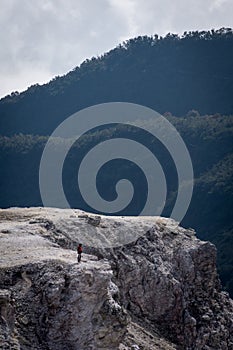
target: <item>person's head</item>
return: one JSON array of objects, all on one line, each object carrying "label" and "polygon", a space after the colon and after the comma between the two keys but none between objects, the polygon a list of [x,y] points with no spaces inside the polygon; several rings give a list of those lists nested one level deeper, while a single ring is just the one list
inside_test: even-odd
[{"label": "person's head", "polygon": [[79,244],[80,248],[82,245],[80,242]]}]

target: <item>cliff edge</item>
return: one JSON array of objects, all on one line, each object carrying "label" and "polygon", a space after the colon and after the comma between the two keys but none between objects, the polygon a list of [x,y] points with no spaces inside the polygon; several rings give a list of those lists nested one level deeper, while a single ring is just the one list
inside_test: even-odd
[{"label": "cliff edge", "polygon": [[[193,230],[180,227],[172,220],[159,217],[110,217],[90,214],[79,210],[48,208],[13,208],[0,211],[0,348],[4,350],[46,350],[90,350],[94,349],[147,350],[170,350],[174,349],[195,350],[233,350],[233,303],[226,292],[222,292],[216,269],[216,249],[211,243],[198,240]],[[113,244],[115,238],[123,234],[129,234],[131,238],[128,244],[118,247]],[[77,264],[76,247],[78,242],[84,242],[84,252],[81,263]],[[102,247],[93,245],[93,237],[100,237],[104,243]]]}]

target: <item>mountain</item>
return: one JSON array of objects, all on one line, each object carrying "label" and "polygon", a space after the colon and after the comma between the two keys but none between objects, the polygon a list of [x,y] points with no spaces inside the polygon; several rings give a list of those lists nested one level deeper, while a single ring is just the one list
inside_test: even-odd
[{"label": "mountain", "polygon": [[131,102],[150,107],[161,113],[169,112],[177,116],[184,116],[190,109],[198,110],[200,114],[231,114],[233,110],[233,65],[233,33],[231,29],[222,28],[218,30],[185,33],[182,37],[173,34],[169,34],[163,38],[156,35],[152,37],[145,36],[129,40],[100,57],[87,60],[65,76],[54,78],[49,84],[31,86],[28,90],[22,93],[13,93],[0,101],[0,129],[2,135],[12,135],[16,133],[47,135],[51,133],[59,123],[73,113],[81,109],[95,104],[114,101]]},{"label": "mountain", "polygon": [[[231,248],[233,244],[233,223],[231,209],[233,205],[233,98],[233,33],[231,29],[224,28],[217,30],[185,33],[182,37],[169,33],[166,37],[139,37],[127,41],[100,57],[86,61],[63,77],[56,77],[49,83],[41,86],[36,84],[21,94],[16,92],[0,100],[0,207],[5,208],[13,206],[42,206],[39,185],[39,169],[41,156],[49,135],[62,121],[76,111],[94,104],[113,101],[131,102],[148,106],[163,114],[176,128],[185,142],[190,153],[194,169],[194,191],[190,207],[182,223],[185,227],[194,227],[199,238],[213,242],[218,248],[218,268],[224,288],[233,296],[233,264]],[[77,187],[77,169],[84,155],[93,147],[102,141],[117,137],[134,138],[155,153],[166,175],[168,190],[166,205],[162,215],[169,217],[177,192],[177,176],[170,155],[146,134],[141,135],[137,129],[123,129],[119,126],[110,125],[104,130],[93,130],[76,142],[70,151],[64,164],[63,181],[65,193],[72,207],[93,211],[84,201]],[[132,203],[118,215],[138,215],[145,201],[146,185],[141,171],[130,162],[126,163],[118,161],[104,166],[97,178],[98,189],[105,200],[112,200],[116,197],[115,185],[118,180],[126,177],[131,181],[136,189]],[[65,140],[54,140],[54,149],[57,153]]]},{"label": "mountain", "polygon": [[[0,211],[0,254],[0,349],[42,350],[47,349],[62,350],[66,349],[81,350],[95,349],[128,350],[134,349],[155,350],[217,349],[228,350],[233,347],[233,302],[226,293],[221,291],[216,268],[216,249],[211,243],[198,240],[193,230],[181,228],[174,220],[157,217],[114,217],[94,215],[79,210],[48,208],[15,208]],[[80,239],[83,243],[84,253],[80,264],[77,263],[76,247]],[[129,241],[126,245],[118,246],[122,231]]]}]

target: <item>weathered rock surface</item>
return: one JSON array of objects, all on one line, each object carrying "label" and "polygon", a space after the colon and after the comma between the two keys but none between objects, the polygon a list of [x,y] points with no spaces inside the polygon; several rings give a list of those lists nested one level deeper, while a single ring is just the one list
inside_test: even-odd
[{"label": "weathered rock surface", "polygon": [[115,261],[116,279],[121,295],[121,303],[129,310],[139,317],[147,320],[182,349],[207,349],[233,349],[233,304],[228,295],[220,291],[220,286],[215,266],[216,252],[214,246],[208,242],[202,242],[192,237],[191,232],[175,227],[171,224],[158,223],[154,227],[135,243],[116,251],[113,257]]},{"label": "weathered rock surface", "polygon": [[[193,231],[180,228],[173,220],[156,217],[108,217],[90,214],[77,210],[66,210],[47,208],[31,208],[25,209],[14,208],[0,211],[0,348],[16,350],[42,349],[70,350],[108,349],[133,350],[170,350],[174,349],[195,350],[233,350],[233,303],[226,293],[222,292],[215,266],[216,250],[212,244],[198,240]],[[84,254],[81,264],[77,264],[75,248],[79,241],[84,242]],[[108,248],[109,242],[114,246],[119,236],[124,238],[128,233],[130,243],[121,247]],[[103,244],[103,248],[88,246],[87,241],[93,246],[97,237]]]},{"label": "weathered rock surface", "polygon": [[78,264],[75,251],[63,249],[49,240],[39,236],[36,232],[38,227],[31,231],[27,227],[24,216],[19,214],[18,218],[8,217],[8,222],[4,221],[1,226],[8,224],[8,228],[3,228],[0,237],[0,331],[0,346],[1,350],[12,349],[34,350],[39,349],[69,350],[76,349],[118,349],[120,342],[125,334],[128,321],[128,317],[125,311],[112,297],[112,290],[117,288],[111,280],[112,272],[110,265],[106,260],[97,261],[96,257],[86,255],[82,264]]}]

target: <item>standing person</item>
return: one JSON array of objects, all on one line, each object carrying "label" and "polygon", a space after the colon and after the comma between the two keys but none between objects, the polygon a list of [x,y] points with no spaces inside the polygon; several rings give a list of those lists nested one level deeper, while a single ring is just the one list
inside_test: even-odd
[{"label": "standing person", "polygon": [[80,243],[77,248],[77,249],[78,258],[77,256],[78,262],[81,262],[82,246],[82,244]]}]

